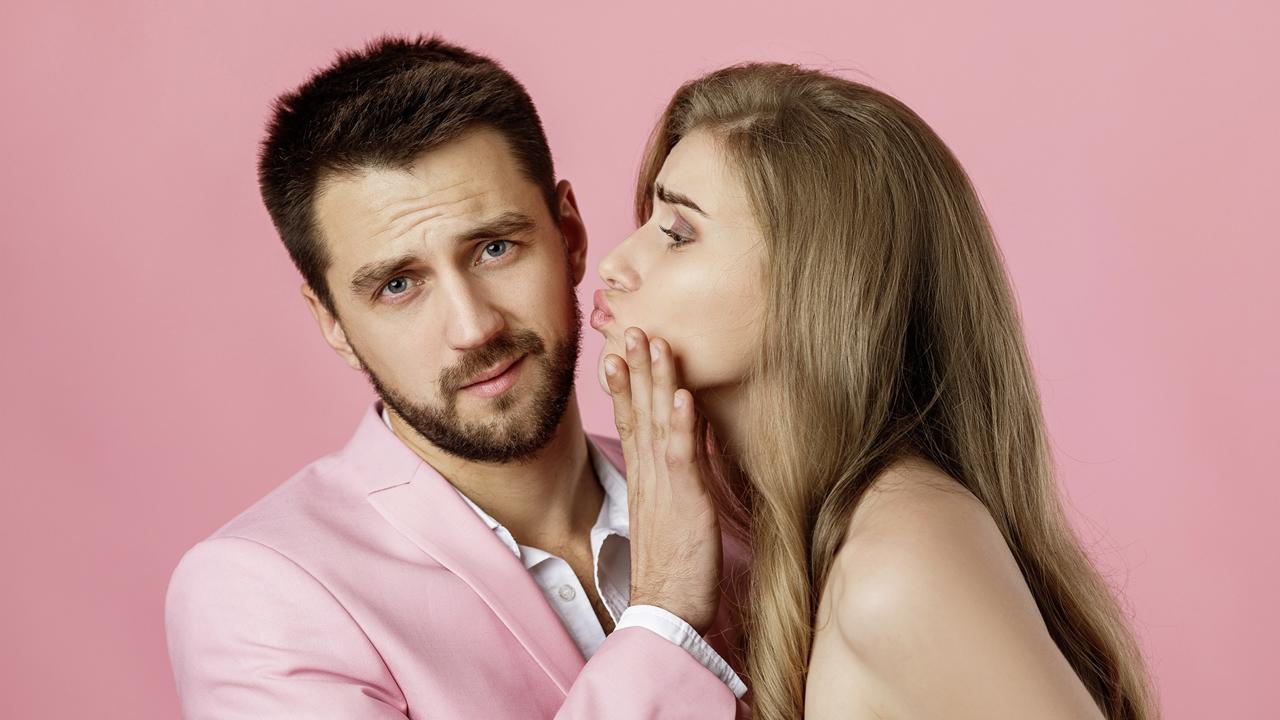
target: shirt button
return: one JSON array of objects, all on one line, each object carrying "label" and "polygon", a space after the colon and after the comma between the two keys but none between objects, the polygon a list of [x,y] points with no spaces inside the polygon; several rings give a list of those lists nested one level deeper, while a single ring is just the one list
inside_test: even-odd
[{"label": "shirt button", "polygon": [[558,594],[561,599],[565,601],[572,601],[576,596],[576,592],[574,588],[566,584],[561,586],[558,590]]}]

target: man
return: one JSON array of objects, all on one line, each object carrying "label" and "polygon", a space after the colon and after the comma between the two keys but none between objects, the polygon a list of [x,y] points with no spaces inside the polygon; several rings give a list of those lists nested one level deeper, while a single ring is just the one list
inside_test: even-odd
[{"label": "man", "polygon": [[[303,278],[303,294],[328,344],[352,367],[366,373],[379,396],[344,449],[310,465],[187,553],[174,571],[165,605],[169,647],[185,717],[434,718],[732,718],[746,689],[725,659],[736,662],[738,639],[726,597],[720,606],[682,614],[696,589],[634,588],[645,602],[631,606],[628,491],[617,442],[584,435],[573,389],[581,322],[574,289],[585,275],[587,239],[569,183],[555,181],[550,154],[534,106],[518,82],[492,61],[435,39],[384,39],[340,59],[279,100],[259,160],[263,201]],[[726,577],[740,575],[742,549],[726,538],[723,559]],[[681,567],[671,571],[716,584],[711,568]],[[715,617],[698,628],[682,617]]]}]

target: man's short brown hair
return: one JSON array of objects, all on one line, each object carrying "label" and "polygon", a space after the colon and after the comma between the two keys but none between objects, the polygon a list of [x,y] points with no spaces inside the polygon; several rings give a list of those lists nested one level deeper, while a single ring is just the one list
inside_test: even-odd
[{"label": "man's short brown hair", "polygon": [[524,87],[495,61],[433,37],[410,38],[383,37],[361,50],[340,53],[336,61],[276,100],[259,157],[258,173],[262,199],[295,265],[326,308],[335,313],[332,295],[324,276],[331,258],[314,218],[314,200],[320,183],[333,174],[368,168],[407,167],[420,155],[477,126],[488,126],[503,134],[524,175],[541,189],[553,218],[558,217],[553,163],[539,116]]}]

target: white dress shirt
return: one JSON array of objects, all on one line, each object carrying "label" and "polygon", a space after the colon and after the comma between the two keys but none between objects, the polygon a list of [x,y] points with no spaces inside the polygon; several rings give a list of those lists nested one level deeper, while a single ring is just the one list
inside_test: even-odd
[{"label": "white dress shirt", "polygon": [[[596,592],[619,630],[628,627],[642,627],[682,647],[720,679],[741,699],[747,688],[732,668],[688,623],[667,610],[651,605],[629,606],[630,576],[629,513],[625,479],[588,437],[587,443],[591,463],[605,495],[599,514],[590,534]],[[459,491],[459,495],[495,533],[499,540],[520,559],[586,659],[590,659],[606,638],[604,630],[576,574],[565,560],[541,549],[518,544],[509,531]],[[390,430],[391,426],[388,411],[384,406],[382,417]]]}]

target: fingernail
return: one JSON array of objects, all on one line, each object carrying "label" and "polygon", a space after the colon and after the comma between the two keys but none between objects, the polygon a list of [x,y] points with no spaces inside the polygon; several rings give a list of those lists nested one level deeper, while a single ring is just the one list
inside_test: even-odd
[{"label": "fingernail", "polygon": [[626,345],[628,349],[635,349],[636,345],[636,339],[634,335],[630,333],[626,333]]},{"label": "fingernail", "polygon": [[677,393],[674,398],[674,406],[677,410],[683,408],[685,402],[683,394]]},{"label": "fingernail", "polygon": [[605,370],[607,375],[613,375],[617,373],[617,369],[615,360],[610,359],[605,360]]},{"label": "fingernail", "polygon": [[650,351],[652,361],[658,361],[660,353],[657,344],[650,344]]}]

